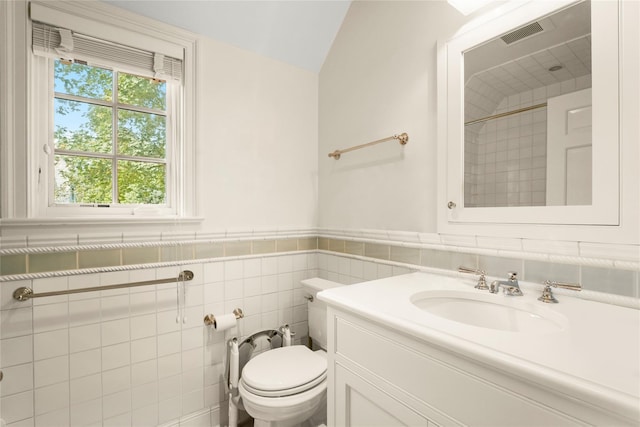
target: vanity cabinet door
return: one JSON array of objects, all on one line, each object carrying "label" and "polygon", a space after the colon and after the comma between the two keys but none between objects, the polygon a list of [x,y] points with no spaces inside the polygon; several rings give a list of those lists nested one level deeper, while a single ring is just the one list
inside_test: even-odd
[{"label": "vanity cabinet door", "polygon": [[328,308],[328,344],[329,383],[332,389],[328,394],[328,422],[338,426],[459,425],[514,426],[553,426],[610,425],[604,419],[581,405],[576,407],[572,401],[531,384],[524,383],[505,374],[474,363],[471,359],[461,358],[451,353],[440,350],[355,316]]},{"label": "vanity cabinet door", "polygon": [[335,394],[336,402],[335,425],[352,427],[361,426],[375,427],[402,426],[438,426],[416,410],[375,386],[373,383],[358,375],[343,366],[336,364],[335,369]]}]

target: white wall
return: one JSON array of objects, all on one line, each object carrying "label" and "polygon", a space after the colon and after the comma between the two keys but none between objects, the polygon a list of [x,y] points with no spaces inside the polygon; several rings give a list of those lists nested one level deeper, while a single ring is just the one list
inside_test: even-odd
[{"label": "white wall", "polygon": [[317,74],[206,38],[201,38],[199,48],[198,112],[198,168],[201,173],[201,189],[198,193],[204,218],[203,229],[303,227],[315,227],[317,207]]},{"label": "white wall", "polygon": [[[22,224],[9,226],[5,221],[0,229],[0,245],[10,241],[11,246],[20,246],[19,236],[61,235],[65,244],[72,235],[89,234],[116,235],[124,233],[140,234],[147,231],[153,233],[172,230],[182,232],[206,232],[233,229],[257,229],[308,228],[316,226],[317,204],[317,107],[318,77],[316,73],[203,37],[198,37],[196,96],[197,110],[196,124],[197,196],[198,215],[205,219],[201,224],[184,225],[119,224],[108,226],[83,225],[72,221],[65,225]],[[3,63],[12,63],[17,71],[9,83],[18,106],[27,99],[26,86],[27,55],[26,0],[13,2],[7,13],[15,13],[10,37],[1,37],[4,47],[0,51]],[[18,116],[16,134],[20,136],[26,126],[26,110],[11,107],[2,102],[2,118]],[[16,213],[11,216],[25,217],[26,203],[23,199],[25,191],[19,191],[15,196]],[[5,152],[12,153],[21,149],[20,143],[10,149],[8,133],[0,131],[0,144]],[[24,155],[19,154],[14,168],[26,170],[29,163]],[[111,9],[107,4],[97,3],[96,7]],[[161,24],[147,20],[151,26]]]},{"label": "white wall", "polygon": [[[398,2],[353,2],[320,73],[319,116],[319,226],[353,229],[373,229],[436,232],[436,42],[448,39],[464,21],[463,17],[444,1]],[[410,139],[405,147],[391,141],[359,152],[344,154],[338,161],[328,158],[326,153],[406,131]]]}]

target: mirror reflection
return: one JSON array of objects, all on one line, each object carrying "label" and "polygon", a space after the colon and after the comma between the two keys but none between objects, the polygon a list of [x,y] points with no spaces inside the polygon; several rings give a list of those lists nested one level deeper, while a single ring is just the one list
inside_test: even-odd
[{"label": "mirror reflection", "polygon": [[523,26],[464,53],[465,89],[464,93],[465,137],[464,191],[465,207],[537,206],[552,205],[590,205],[592,194],[591,121],[591,23],[590,2],[585,1]]}]

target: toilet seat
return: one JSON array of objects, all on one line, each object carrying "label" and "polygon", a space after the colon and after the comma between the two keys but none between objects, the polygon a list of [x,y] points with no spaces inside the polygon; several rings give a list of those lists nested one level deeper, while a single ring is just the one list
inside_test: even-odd
[{"label": "toilet seat", "polygon": [[267,351],[250,360],[243,368],[241,381],[246,391],[261,397],[284,397],[302,393],[317,386],[325,381],[327,366],[326,359],[302,345],[283,347]]}]

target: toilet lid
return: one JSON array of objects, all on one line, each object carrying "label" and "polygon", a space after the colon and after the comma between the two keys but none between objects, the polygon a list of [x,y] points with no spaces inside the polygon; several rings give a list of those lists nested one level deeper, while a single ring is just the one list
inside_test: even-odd
[{"label": "toilet lid", "polygon": [[250,392],[263,396],[285,396],[303,392],[322,382],[326,378],[327,360],[301,344],[292,346],[277,348],[260,354],[249,361],[242,370],[242,381],[244,385]]}]

